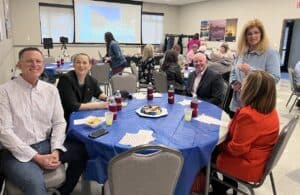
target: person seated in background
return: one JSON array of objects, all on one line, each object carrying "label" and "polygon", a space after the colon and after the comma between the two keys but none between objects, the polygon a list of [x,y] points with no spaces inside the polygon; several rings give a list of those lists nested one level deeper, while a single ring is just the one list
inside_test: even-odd
[{"label": "person seated in background", "polygon": [[194,44],[192,47],[192,50],[188,51],[188,52],[186,56],[186,63],[190,65],[190,66],[194,65],[192,64],[193,62],[193,58],[195,54],[196,54],[198,49],[198,45]]},{"label": "person seated in background", "polygon": [[42,52],[37,48],[30,47],[22,49],[19,53],[19,60],[17,67],[21,70],[21,74],[16,78],[0,86],[0,113],[1,117],[0,126],[0,142],[4,148],[1,157],[3,171],[6,178],[22,190],[24,194],[31,195],[47,195],[46,188],[43,172],[46,170],[53,170],[59,167],[63,163],[68,163],[66,174],[66,180],[63,185],[58,189],[61,195],[71,194],[78,181],[85,167],[88,156],[83,144],[72,140],[65,140],[66,123],[64,119],[63,110],[58,92],[55,86],[38,79],[44,70],[43,56]]},{"label": "person seated in background", "polygon": [[222,101],[223,103],[224,96],[223,94],[224,82],[220,74],[217,73],[207,68],[207,59],[204,53],[198,53],[194,55],[193,62],[195,69],[196,70],[189,74],[187,87],[186,91],[188,96],[197,96],[199,100],[200,99],[207,101],[218,106],[221,106]]},{"label": "person seated in background", "polygon": [[220,74],[226,74],[226,78],[222,77],[227,81],[229,81],[230,72],[231,70],[234,58],[232,53],[230,51],[229,46],[226,42],[222,43],[219,49],[212,52],[210,56],[210,62],[208,63],[208,67],[212,70],[213,70],[219,73]]},{"label": "person seated in background", "polygon": [[168,82],[168,86],[173,85],[175,90],[175,93],[180,94],[185,94],[185,90],[183,77],[182,75],[180,66],[178,64],[178,55],[176,51],[172,50],[168,50],[165,54],[164,62],[163,63],[161,67],[161,71],[163,71],[166,73]]},{"label": "person seated in background", "polygon": [[[241,93],[241,99],[244,104],[235,114],[229,126],[229,131],[226,140],[216,148],[213,155],[214,159],[216,156],[216,164],[218,169],[229,175],[247,182],[259,182],[265,170],[265,166],[273,148],[278,139],[279,129],[279,119],[277,111],[275,110],[276,100],[276,88],[274,78],[268,73],[264,71],[255,70],[250,72],[243,84],[243,87]],[[213,188],[212,195],[225,195],[228,187],[213,180],[212,184]],[[227,177],[223,179],[237,187],[237,184],[232,180]]]},{"label": "person seated in background", "polygon": [[[295,90],[300,91],[300,61],[298,61],[295,66],[294,68],[296,77],[296,81],[297,89]],[[300,108],[300,100],[298,100],[296,106]]]},{"label": "person seated in background", "polygon": [[149,44],[148,44],[144,47],[143,52],[142,59],[141,59],[139,67],[139,82],[142,84],[148,84],[151,82],[153,82],[154,61],[154,50],[153,45]]},{"label": "person seated in background", "polygon": [[[75,111],[81,110],[98,109],[102,109],[107,108],[108,104],[106,101],[107,95],[102,92],[98,85],[97,80],[89,75],[90,70],[92,65],[91,66],[90,58],[87,54],[79,53],[74,56],[73,60],[73,64],[74,70],[70,71],[67,73],[62,75],[59,80],[57,86],[65,113],[64,114],[66,121],[68,122],[70,114]],[[91,102],[92,98],[93,97],[97,98],[104,101],[96,102]]]},{"label": "person seated in background", "polygon": [[198,46],[196,47],[199,48],[201,44],[201,42],[199,38],[199,33],[195,33],[192,38],[191,40],[190,38],[187,45],[188,51],[192,50],[194,44]]}]

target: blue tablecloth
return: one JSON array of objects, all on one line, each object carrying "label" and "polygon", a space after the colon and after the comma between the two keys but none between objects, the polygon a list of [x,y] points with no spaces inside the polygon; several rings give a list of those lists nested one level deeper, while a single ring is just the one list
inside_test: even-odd
[{"label": "blue tablecloth", "polygon": [[48,75],[57,75],[59,73],[64,72],[68,72],[68,71],[73,69],[73,63],[71,62],[65,62],[65,63],[61,65],[58,68],[56,63],[45,64],[45,71],[47,74]]},{"label": "blue tablecloth", "polygon": [[[84,125],[74,125],[74,120],[86,117],[90,115],[99,116],[104,116],[105,110],[99,110],[75,112],[71,114],[68,135],[80,140],[85,143],[90,159],[87,166],[86,173],[86,179],[98,181],[100,183],[104,183],[107,178],[107,169],[109,160],[118,154],[129,149],[129,146],[119,144],[120,139],[127,133],[136,133],[141,129],[153,130],[153,136],[157,139],[151,143],[158,144],[162,144],[172,148],[175,148],[181,151],[184,157],[184,165],[175,192],[176,195],[188,195],[195,177],[200,169],[206,165],[215,146],[219,138],[219,130],[220,126],[216,125],[211,125],[194,120],[187,122],[184,119],[184,108],[187,107],[177,103],[190,97],[175,95],[175,104],[167,104],[167,94],[164,94],[162,98],[155,98],[151,101],[134,99],[128,101],[128,105],[118,112],[117,120],[109,128],[104,124],[101,126],[109,130],[110,133],[96,139],[92,139],[88,137],[89,132],[96,130]],[[160,105],[168,109],[168,115],[160,118],[144,118],[136,114],[135,110],[144,105],[151,103]],[[199,114],[204,113],[217,119],[221,119],[222,111],[221,109],[209,103],[202,101],[199,104]]]}]

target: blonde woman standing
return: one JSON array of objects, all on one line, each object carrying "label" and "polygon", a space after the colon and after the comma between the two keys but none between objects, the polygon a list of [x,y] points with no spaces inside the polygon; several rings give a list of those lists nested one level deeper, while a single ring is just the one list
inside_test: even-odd
[{"label": "blonde woman standing", "polygon": [[236,60],[235,65],[232,69],[230,77],[230,83],[233,90],[233,94],[232,99],[230,106],[231,113],[231,117],[233,116],[237,109],[243,105],[240,99],[240,93],[244,77],[249,74],[253,70],[262,70],[267,72],[272,75],[275,81],[278,82],[280,78],[280,61],[278,52],[271,48],[263,25],[261,21],[257,19],[255,19],[247,22],[243,29],[238,43],[237,50],[238,56]]}]

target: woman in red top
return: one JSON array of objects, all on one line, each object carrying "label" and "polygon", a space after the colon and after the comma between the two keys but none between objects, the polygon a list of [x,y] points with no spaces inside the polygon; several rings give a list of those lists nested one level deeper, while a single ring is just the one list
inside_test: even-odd
[{"label": "woman in red top", "polygon": [[[248,182],[258,182],[262,176],[265,168],[265,166],[273,147],[277,141],[279,132],[279,120],[278,115],[275,109],[276,99],[276,88],[274,78],[269,74],[263,71],[252,71],[246,78],[246,79],[241,92],[241,98],[244,104],[236,113],[229,126],[229,132],[226,140],[219,146],[220,152],[216,162],[218,169],[229,175]],[[213,194],[226,194],[227,187],[223,185],[212,183],[213,187]],[[224,179],[228,181],[229,177]]]}]

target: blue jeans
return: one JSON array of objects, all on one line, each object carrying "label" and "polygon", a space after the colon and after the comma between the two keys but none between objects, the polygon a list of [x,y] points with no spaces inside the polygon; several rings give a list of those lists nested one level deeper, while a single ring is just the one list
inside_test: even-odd
[{"label": "blue jeans", "polygon": [[[47,193],[46,187],[43,174],[44,170],[39,167],[39,165],[32,161],[26,162],[21,162],[16,159],[11,153],[5,150],[2,155],[2,165],[4,174],[6,178],[17,186],[23,191],[25,195],[43,195]],[[36,144],[30,145],[40,154],[46,154],[50,153],[50,143],[48,139],[44,141]]]},{"label": "blue jeans", "polygon": [[[44,170],[39,167],[36,163],[32,161],[26,162],[21,162],[16,159],[9,151],[5,150],[2,156],[2,163],[5,177],[17,186],[23,191],[25,195],[42,195],[46,194],[46,188],[43,174]],[[88,157],[84,144],[78,141],[67,138],[64,143],[67,150],[66,152],[60,152],[59,158],[62,163],[68,163],[68,167],[66,171],[66,180],[62,186],[58,189],[61,195],[68,195],[72,192],[85,168]],[[36,144],[30,145],[40,154],[50,154],[50,143],[48,139],[44,141]]]}]

